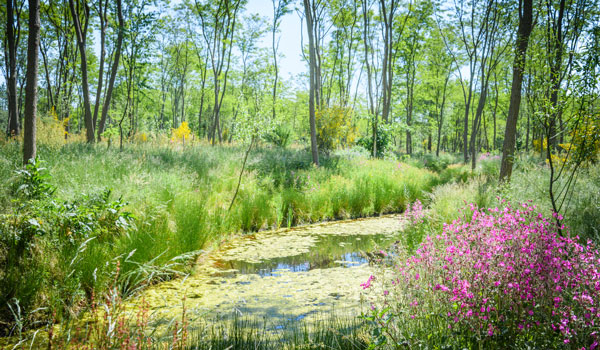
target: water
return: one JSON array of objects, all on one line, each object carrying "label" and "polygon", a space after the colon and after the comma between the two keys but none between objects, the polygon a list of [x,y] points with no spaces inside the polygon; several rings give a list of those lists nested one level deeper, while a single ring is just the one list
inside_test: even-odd
[{"label": "water", "polygon": [[365,253],[378,247],[386,247],[391,243],[393,236],[382,234],[376,234],[365,238],[364,235],[319,235],[313,247],[308,252],[297,255],[274,258],[258,262],[248,262],[244,260],[221,260],[216,262],[216,266],[222,267],[233,273],[252,274],[257,274],[261,276],[279,276],[282,271],[300,272],[304,272],[316,269],[322,269],[335,267],[339,266],[346,267],[358,266],[369,262]]},{"label": "water", "polygon": [[361,313],[362,284],[380,267],[370,265],[366,252],[377,252],[393,243],[402,227],[402,223],[397,215],[373,218],[328,223],[275,231],[267,231],[235,238],[226,245],[201,258],[194,274],[186,278],[162,283],[145,291],[137,302],[142,299],[149,303],[152,319],[158,323],[163,323],[181,316],[184,302],[189,323],[193,327],[194,323],[204,323],[209,319],[222,319],[232,315],[270,320],[275,328],[288,321],[308,321],[325,313],[356,315]]}]

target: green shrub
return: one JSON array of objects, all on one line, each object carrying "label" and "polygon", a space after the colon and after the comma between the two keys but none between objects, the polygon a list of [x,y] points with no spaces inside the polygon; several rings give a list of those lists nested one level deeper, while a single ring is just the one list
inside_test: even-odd
[{"label": "green shrub", "polygon": [[291,133],[293,133],[289,129],[282,126],[278,126],[270,132],[265,135],[264,138],[265,141],[277,147],[285,148],[289,145]]},{"label": "green shrub", "polygon": [[[391,138],[390,133],[386,126],[381,124],[378,124],[376,135],[377,137],[377,158],[382,158],[390,146]],[[361,146],[367,150],[370,154],[373,149],[373,139],[372,135],[360,138],[356,143]]]},{"label": "green shrub", "polygon": [[[94,290],[102,290],[112,270],[109,263],[112,257],[110,253],[112,242],[134,229],[133,216],[122,209],[126,204],[120,200],[110,201],[110,191],[84,196],[74,201],[60,202],[54,195],[54,188],[48,182],[50,177],[36,160],[30,163],[25,170],[20,170],[15,185],[17,189],[13,208],[0,216],[0,317],[3,325],[15,323],[11,307],[18,304],[24,319],[18,321],[22,327],[27,328],[48,317],[53,310],[59,316],[76,311],[82,301],[90,299]],[[10,330],[4,327],[0,332],[7,334]],[[44,312],[32,313],[36,309]]]}]

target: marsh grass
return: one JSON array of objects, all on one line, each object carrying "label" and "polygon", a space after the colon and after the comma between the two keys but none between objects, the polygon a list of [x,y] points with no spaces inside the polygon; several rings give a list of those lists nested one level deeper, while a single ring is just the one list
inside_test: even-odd
[{"label": "marsh grass", "polygon": [[364,322],[354,317],[337,317],[333,315],[324,315],[311,323],[300,321],[287,321],[282,324],[271,324],[267,319],[258,319],[234,317],[226,321],[214,322],[203,328],[190,331],[190,341],[187,348],[200,350],[209,349],[217,350],[234,349],[244,350],[249,349],[267,350],[284,349],[322,349],[351,350],[367,349],[368,345],[365,335]]},{"label": "marsh grass", "polygon": [[[573,180],[569,173],[565,173],[554,185],[560,205],[562,202],[561,213],[564,218],[565,225],[569,227],[570,234],[574,236],[578,235],[584,243],[588,238],[600,245],[600,162],[586,164],[578,171],[573,179],[574,183],[569,193],[561,192],[567,181]],[[538,206],[542,212],[547,213],[552,212],[552,206],[549,197],[549,168],[536,156],[532,154],[520,157],[516,163],[511,182],[498,190],[501,196],[514,202],[534,199],[534,204]]]},{"label": "marsh grass", "polygon": [[[19,280],[3,279],[2,284],[12,283],[23,287],[11,293],[11,297],[21,301],[22,311],[28,320],[24,329],[49,320],[51,310],[62,310],[57,316],[60,320],[75,317],[83,310],[93,290],[99,295],[106,290],[111,268],[121,261],[120,287],[125,297],[150,284],[165,280],[190,270],[185,261],[191,261],[199,251],[209,249],[232,234],[338,219],[355,218],[403,211],[407,203],[425,196],[439,180],[437,175],[430,171],[388,160],[371,160],[357,156],[332,155],[323,158],[322,167],[311,166],[309,154],[305,150],[259,148],[250,155],[248,171],[243,177],[239,195],[231,210],[226,210],[233,195],[244,149],[234,146],[214,147],[199,145],[180,148],[133,143],[123,151],[78,143],[69,143],[59,147],[41,143],[38,152],[51,176],[47,181],[56,188],[52,203],[80,203],[83,198],[91,198],[110,189],[112,194],[105,201],[118,200],[131,215],[131,227],[125,231],[110,233],[110,239],[103,239],[101,230],[89,237],[57,249],[52,235],[36,237],[34,254],[28,261],[26,271],[13,265],[4,267],[1,274],[13,276]],[[21,204],[10,185],[20,180],[15,174],[20,160],[20,149],[17,144],[5,144],[0,148],[1,202],[5,213],[15,213]],[[63,216],[60,211],[49,211],[47,216],[58,223]],[[41,307],[48,311],[32,316],[32,311]],[[52,279],[60,281],[60,287],[49,284]],[[36,278],[37,274],[49,277],[42,279]],[[91,206],[89,215],[96,210]]]}]

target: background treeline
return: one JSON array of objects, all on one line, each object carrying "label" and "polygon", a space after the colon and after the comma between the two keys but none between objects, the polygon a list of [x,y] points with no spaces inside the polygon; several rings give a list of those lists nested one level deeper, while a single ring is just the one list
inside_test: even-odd
[{"label": "background treeline", "polygon": [[[598,1],[589,0],[575,1],[432,1],[364,0],[306,1],[272,0],[273,14],[253,14],[246,10],[246,1],[68,0],[40,2],[40,55],[38,113],[64,127],[65,137],[83,134],[88,142],[115,138],[123,141],[169,134],[185,120],[196,139],[205,139],[214,144],[248,139],[260,129],[261,138],[277,143],[309,140],[309,97],[314,94],[316,137],[320,150],[361,143],[377,156],[388,147],[410,154],[416,151],[463,153],[464,161],[476,160],[478,152],[493,152],[502,148],[515,67],[520,67],[523,96],[515,134],[517,150],[539,150],[544,158],[554,152],[565,152],[567,144],[586,135],[595,137],[590,147],[597,149],[600,34]],[[0,97],[1,124],[8,135],[19,135],[23,121],[28,5],[24,0],[10,0],[2,5],[3,67],[4,80]],[[279,41],[298,41],[311,72],[287,79],[281,75]],[[281,37],[280,26],[285,16],[299,16],[303,27],[296,37]],[[517,30],[529,3],[530,37],[524,51],[517,41]],[[248,129],[248,123],[262,127]]]}]

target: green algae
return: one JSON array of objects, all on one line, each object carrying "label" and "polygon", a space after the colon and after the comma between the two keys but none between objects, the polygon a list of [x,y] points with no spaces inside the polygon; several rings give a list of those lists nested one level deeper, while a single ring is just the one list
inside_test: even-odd
[{"label": "green algae", "polygon": [[148,303],[155,325],[167,324],[169,320],[180,319],[184,308],[190,325],[212,319],[222,319],[232,315],[265,319],[274,324],[292,320],[315,321],[318,314],[334,312],[339,315],[355,316],[361,313],[362,289],[360,285],[380,267],[370,266],[360,252],[390,245],[404,224],[396,214],[374,218],[325,223],[275,231],[265,231],[237,238],[202,259],[192,276],[162,283],[150,288],[130,304],[133,309],[143,300]]}]

